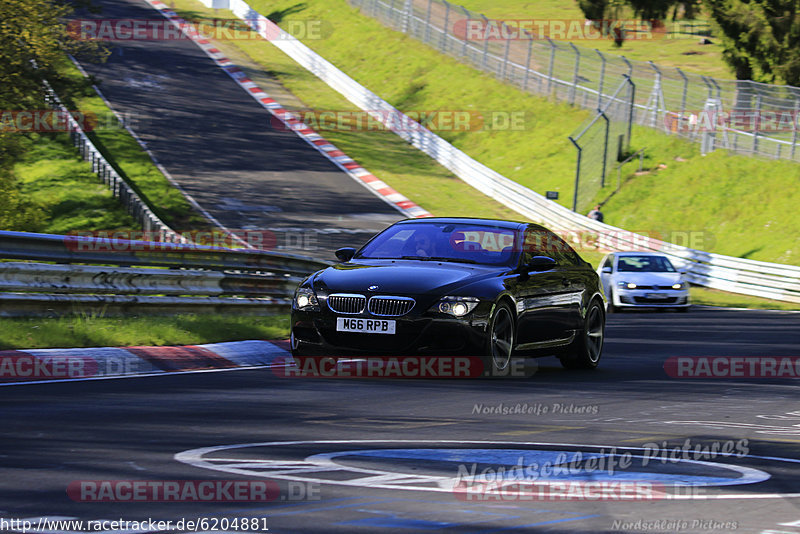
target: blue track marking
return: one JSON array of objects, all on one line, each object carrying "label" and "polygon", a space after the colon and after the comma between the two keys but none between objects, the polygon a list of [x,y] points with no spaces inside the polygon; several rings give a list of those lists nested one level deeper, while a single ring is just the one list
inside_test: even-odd
[{"label": "blue track marking", "polygon": [[[757,483],[770,478],[767,473],[751,470],[746,474],[720,463],[701,462],[686,460],[663,463],[657,459],[651,459],[642,466],[642,456],[632,455],[633,467],[622,471],[618,465],[611,469],[602,467],[600,460],[614,458],[619,460],[620,452],[580,452],[580,459],[571,464],[576,458],[576,451],[512,449],[480,449],[416,448],[412,449],[380,449],[347,451],[331,456],[332,460],[345,465],[346,459],[355,457],[391,460],[416,460],[459,464],[469,471],[473,464],[477,464],[473,483],[491,482],[499,479],[504,481],[613,482],[652,482],[668,485],[691,486],[718,486]],[[393,472],[403,472],[403,465],[394,466],[388,465],[381,468]],[[596,468],[586,469],[583,464],[590,459],[598,460]],[[458,473],[459,468],[453,468],[453,477]],[[487,473],[483,473],[486,468],[492,469]],[[498,468],[505,469],[498,474]],[[550,466],[546,471],[543,466]]]}]

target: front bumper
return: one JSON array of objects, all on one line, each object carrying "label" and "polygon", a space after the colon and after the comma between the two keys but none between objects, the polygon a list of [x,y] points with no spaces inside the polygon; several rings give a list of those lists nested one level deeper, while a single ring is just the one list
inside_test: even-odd
[{"label": "front bumper", "polygon": [[[427,312],[396,317],[379,317],[396,321],[396,332],[392,334],[377,334],[336,331],[336,317],[345,317],[329,311],[311,311],[293,310],[291,317],[291,338],[293,351],[299,354],[323,356],[408,355],[414,354],[431,355],[480,355],[485,351],[487,318],[490,304],[481,303],[474,311],[461,319],[443,314]],[[351,317],[369,319],[377,319],[367,313]]]},{"label": "front bumper", "polygon": [[672,290],[639,289],[631,290],[618,289],[614,291],[613,302],[614,306],[622,308],[629,307],[654,308],[684,308],[690,306],[689,295],[688,289]]}]

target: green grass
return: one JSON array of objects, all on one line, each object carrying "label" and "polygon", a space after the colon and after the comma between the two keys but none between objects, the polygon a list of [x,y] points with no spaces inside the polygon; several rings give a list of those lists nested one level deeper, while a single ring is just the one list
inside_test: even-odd
[{"label": "green grass", "polygon": [[[700,36],[680,35],[679,37],[635,40],[627,40],[622,47],[617,47],[611,39],[595,40],[569,40],[577,46],[589,49],[597,49],[604,53],[623,55],[629,59],[641,61],[653,61],[661,67],[678,67],[685,71],[726,79],[736,79],[733,71],[723,60],[720,39],[713,37],[711,45],[699,45]],[[576,0],[488,0],[460,0],[459,3],[473,12],[483,14],[492,19],[582,20],[586,18],[579,7]],[[631,20],[636,18],[631,12],[622,12],[618,18]]]},{"label": "green grass", "polygon": [[183,315],[160,317],[138,317],[114,318],[85,315],[55,318],[0,318],[0,350],[14,349],[113,346],[153,346],[198,344],[231,341],[246,339],[261,339],[270,340],[287,338],[289,331],[289,315],[262,317],[200,315]]},{"label": "green grass", "polygon": [[796,304],[767,299],[736,294],[700,287],[690,287],[690,299],[693,304],[742,308],[786,310],[800,310],[800,304]]},{"label": "green grass", "polygon": [[129,133],[119,125],[115,116],[93,89],[90,83],[66,57],[59,66],[60,79],[53,82],[56,91],[69,109],[79,110],[88,115],[93,114],[97,119],[97,126],[86,134],[117,171],[146,202],[157,216],[175,230],[204,229],[209,228],[209,224],[202,215],[196,212],[180,191],[173,187],[152,161],[149,156]]},{"label": "green grass", "polygon": [[29,146],[22,160],[15,165],[14,174],[19,180],[20,193],[40,209],[41,219],[30,222],[23,230],[60,234],[76,231],[101,229],[116,230],[131,230],[141,227],[122,207],[102,181],[91,170],[91,163],[80,160],[66,135],[32,134],[26,142]]}]

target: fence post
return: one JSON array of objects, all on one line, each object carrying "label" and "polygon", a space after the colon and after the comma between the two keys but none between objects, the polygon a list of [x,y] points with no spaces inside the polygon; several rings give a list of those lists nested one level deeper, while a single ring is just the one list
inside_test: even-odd
[{"label": "fence post", "polygon": [[756,108],[755,110],[756,126],[753,133],[753,139],[752,150],[753,154],[756,154],[758,150],[759,126],[760,118],[761,103],[762,97],[759,91],[756,95]]},{"label": "fence post", "polygon": [[442,37],[441,48],[445,53],[447,50],[447,42],[449,22],[450,8],[450,4],[445,0],[445,13],[444,26],[442,30]]},{"label": "fence post", "polygon": [[488,52],[489,40],[486,36],[488,35],[488,27],[489,21],[485,15],[481,14],[481,16],[483,19],[485,26],[484,26],[487,30],[484,35],[484,44],[481,63],[483,70],[487,70],[488,56]]},{"label": "fence post", "polygon": [[604,112],[598,109],[600,116],[604,119],[606,123],[605,130],[605,136],[603,150],[603,159],[601,179],[601,188],[605,187],[605,176],[607,165],[608,147],[610,128],[610,121]]},{"label": "fence post", "polygon": [[630,94],[628,114],[627,135],[627,147],[629,150],[630,146],[632,133],[632,125],[634,121],[635,101],[635,97],[636,87],[630,75],[623,75],[626,80],[630,86]]},{"label": "fence post", "polygon": [[405,0],[405,4],[403,16],[402,31],[404,33],[408,33],[409,29],[410,22],[412,10],[412,0]]},{"label": "fence post", "polygon": [[424,42],[427,43],[430,41],[430,34],[431,36],[430,27],[431,9],[433,0],[428,0],[428,4],[427,8],[425,26]]},{"label": "fence post", "polygon": [[576,148],[578,152],[577,157],[577,161],[575,179],[574,192],[572,210],[573,212],[577,212],[577,208],[578,192],[580,176],[581,166],[582,149],[574,139],[570,135],[568,138]]},{"label": "fence post", "polygon": [[647,105],[648,111],[650,108],[650,103],[652,100],[652,110],[650,120],[650,126],[656,128],[658,120],[659,111],[665,107],[663,104],[663,96],[661,82],[662,75],[660,70],[653,61],[648,61],[649,64],[656,74],[653,89]]},{"label": "fence post", "polygon": [[680,114],[681,118],[684,115],[688,90],[688,78],[681,69],[676,67],[676,70],[683,80],[683,86],[681,102]]},{"label": "fence post", "polygon": [[601,59],[601,68],[598,89],[598,94],[597,107],[598,109],[602,107],[602,102],[604,79],[606,65],[606,61],[604,55],[596,48],[595,51]]},{"label": "fence post", "polygon": [[[466,31],[463,38],[462,53],[462,58],[466,57],[467,51],[467,34]],[[469,20],[471,15],[471,14],[467,9],[462,6],[461,7],[461,8],[464,12],[464,14],[467,20]]]},{"label": "fence post", "polygon": [[577,89],[578,78],[580,58],[580,53],[577,47],[571,42],[569,44],[573,50],[575,54],[575,60],[573,72],[573,83],[571,91],[570,100],[570,104],[574,105],[575,97]]},{"label": "fence post", "polygon": [[507,75],[507,71],[509,58],[510,46],[512,41],[510,32],[507,26],[503,22],[502,25],[507,31],[506,33],[508,37],[506,40],[502,69],[501,79],[505,79]]},{"label": "fence post", "polygon": [[527,86],[530,72],[530,65],[532,52],[533,42],[533,35],[528,34],[529,39],[528,42],[526,62],[524,77],[523,88],[525,90],[527,90]]},{"label": "fence post", "polygon": [[797,141],[797,126],[798,114],[800,111],[800,100],[795,99],[794,104],[794,111],[793,116],[794,120],[792,122],[793,127],[792,138],[792,143],[790,155],[790,159],[794,160],[795,153]]},{"label": "fence post", "polygon": [[547,93],[548,97],[550,96],[553,77],[554,66],[555,60],[556,46],[548,36],[547,40],[551,48],[550,58],[548,70],[548,78]]}]

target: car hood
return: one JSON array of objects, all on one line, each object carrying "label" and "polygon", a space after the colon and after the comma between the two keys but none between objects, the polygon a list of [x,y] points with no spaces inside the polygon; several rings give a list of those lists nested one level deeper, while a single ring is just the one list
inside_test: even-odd
[{"label": "car hood", "polygon": [[[433,261],[427,262],[397,260],[395,261],[376,261],[338,264],[323,271],[315,280],[315,287],[330,292],[343,292],[391,294],[403,295],[408,294],[423,294],[436,290],[449,290],[468,282],[473,282],[480,278],[496,276],[503,268]],[[370,290],[370,286],[379,286],[375,289]]]},{"label": "car hood", "polygon": [[639,285],[646,285],[671,286],[681,280],[681,274],[677,272],[619,272],[614,275],[614,279],[617,283],[622,281]]}]

